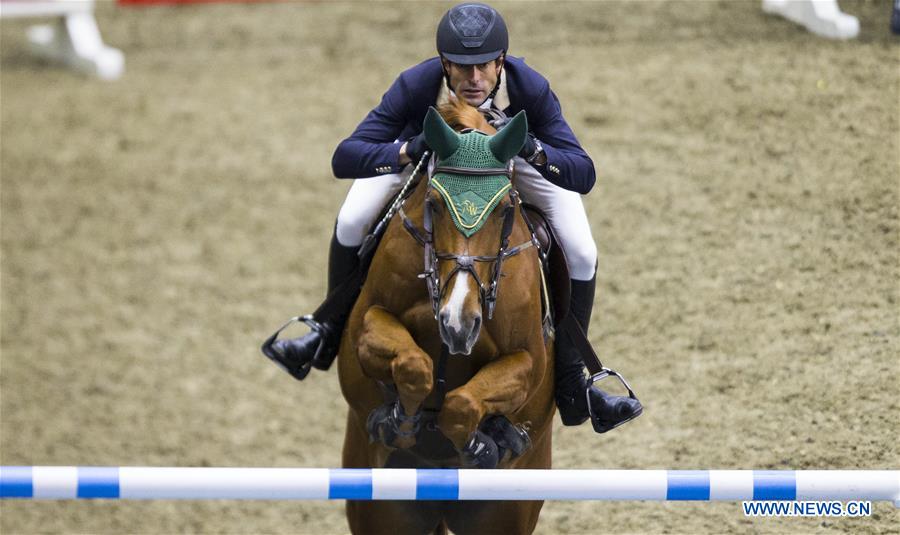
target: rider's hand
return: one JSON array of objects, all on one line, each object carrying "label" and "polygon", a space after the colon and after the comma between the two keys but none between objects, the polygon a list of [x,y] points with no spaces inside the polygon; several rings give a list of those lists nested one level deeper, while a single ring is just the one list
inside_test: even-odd
[{"label": "rider's hand", "polygon": [[526,160],[534,154],[537,148],[535,141],[535,137],[530,131],[526,138],[525,142],[517,155],[521,157]]},{"label": "rider's hand", "polygon": [[541,142],[529,131],[524,144],[518,155],[531,165],[541,167],[547,164],[547,157]]},{"label": "rider's hand", "polygon": [[424,131],[419,134],[410,138],[405,145],[405,153],[413,163],[418,163],[425,151],[430,149],[425,139]]}]

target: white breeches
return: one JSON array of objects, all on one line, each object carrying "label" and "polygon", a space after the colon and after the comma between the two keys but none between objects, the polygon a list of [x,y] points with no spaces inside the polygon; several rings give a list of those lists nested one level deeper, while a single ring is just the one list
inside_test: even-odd
[{"label": "white breeches", "polygon": [[[565,253],[571,277],[577,280],[589,280],[594,276],[597,260],[597,249],[592,237],[589,223],[579,194],[559,187],[546,180],[530,165],[518,156],[515,160],[516,176],[515,185],[524,201],[542,209]],[[389,174],[354,181],[338,214],[336,229],[337,240],[344,246],[355,246],[360,245],[386,203],[397,194],[412,172],[413,166],[409,165],[399,174]]]}]

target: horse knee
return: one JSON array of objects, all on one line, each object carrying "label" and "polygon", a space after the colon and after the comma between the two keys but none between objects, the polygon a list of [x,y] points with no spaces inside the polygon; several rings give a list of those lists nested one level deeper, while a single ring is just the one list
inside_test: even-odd
[{"label": "horse knee", "polygon": [[399,354],[392,360],[391,365],[393,380],[399,391],[420,402],[432,391],[433,375],[433,365],[432,360],[422,353],[417,351],[407,351]]},{"label": "horse knee", "polygon": [[476,429],[485,413],[484,404],[478,399],[463,390],[459,390],[448,393],[438,418],[438,425],[443,433],[450,439],[458,450],[462,449],[469,437]]}]

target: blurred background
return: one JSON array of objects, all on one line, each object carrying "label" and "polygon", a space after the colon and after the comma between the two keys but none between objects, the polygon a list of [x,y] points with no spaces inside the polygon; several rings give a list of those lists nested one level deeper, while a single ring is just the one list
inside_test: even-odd
[{"label": "blurred background", "polygon": [[[450,2],[254,2],[127,5],[99,1],[95,16],[105,44],[124,53],[124,73],[114,82],[83,75],[32,56],[27,29],[41,19],[2,19],[0,57],[0,285],[0,462],[5,465],[339,466],[345,413],[335,369],[297,382],[261,356],[258,344],[288,317],[313,310],[324,296],[327,243],[349,182],[331,177],[331,152],[377,102],[400,71],[434,55],[434,30]],[[860,19],[857,39],[829,42],[762,10],[758,1],[493,2],[510,26],[511,55],[522,56],[551,81],[565,115],[598,168],[598,186],[584,199],[600,252],[598,296],[590,337],[603,361],[625,374],[647,407],[641,418],[606,435],[595,435],[588,426],[554,429],[554,467],[708,469],[899,468],[900,374],[900,159],[900,41],[889,32],[890,0],[841,0],[841,8]],[[1,502],[2,533],[346,533],[341,502]],[[544,506],[538,533],[897,532],[898,512],[888,503],[875,504],[870,518],[745,518],[735,503],[550,502]]]}]

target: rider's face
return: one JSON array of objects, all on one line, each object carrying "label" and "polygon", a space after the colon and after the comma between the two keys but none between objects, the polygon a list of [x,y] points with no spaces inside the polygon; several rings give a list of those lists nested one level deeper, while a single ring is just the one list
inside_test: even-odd
[{"label": "rider's face", "polygon": [[442,60],[446,71],[449,75],[449,84],[454,93],[465,100],[471,105],[477,107],[485,101],[497,82],[503,62],[503,56],[499,58],[479,65],[461,65],[446,60]]}]

